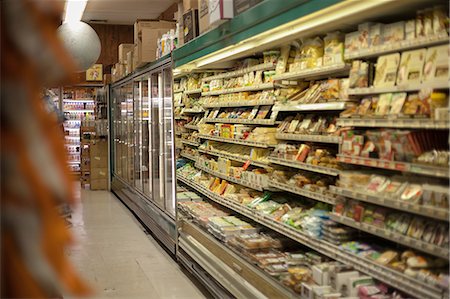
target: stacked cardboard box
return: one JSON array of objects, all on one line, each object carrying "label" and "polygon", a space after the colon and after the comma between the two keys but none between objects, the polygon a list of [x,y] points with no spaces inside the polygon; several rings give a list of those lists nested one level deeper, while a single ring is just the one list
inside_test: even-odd
[{"label": "stacked cardboard box", "polygon": [[139,20],[135,22],[134,27],[135,57],[131,58],[135,63],[134,68],[140,67],[148,63],[156,60],[157,42],[158,38],[159,38],[170,29],[176,29],[176,23],[171,21],[153,20],[146,21],[144,20]]},{"label": "stacked cardboard box", "polygon": [[98,140],[92,140],[90,146],[90,151],[91,171],[90,178],[91,182],[90,184],[91,190],[108,190],[108,145],[106,140],[96,139]]},{"label": "stacked cardboard box", "polygon": [[90,184],[90,173],[91,169],[90,160],[90,142],[92,137],[95,132],[95,128],[91,126],[83,120],[80,130],[81,140],[80,148],[81,148],[80,178],[82,187],[85,187]]}]

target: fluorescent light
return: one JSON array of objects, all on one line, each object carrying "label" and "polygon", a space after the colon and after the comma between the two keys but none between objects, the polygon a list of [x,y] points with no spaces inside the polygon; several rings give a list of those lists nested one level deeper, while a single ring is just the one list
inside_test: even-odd
[{"label": "fluorescent light", "polygon": [[81,21],[88,0],[68,0],[66,1],[64,18],[64,23],[75,23]]}]

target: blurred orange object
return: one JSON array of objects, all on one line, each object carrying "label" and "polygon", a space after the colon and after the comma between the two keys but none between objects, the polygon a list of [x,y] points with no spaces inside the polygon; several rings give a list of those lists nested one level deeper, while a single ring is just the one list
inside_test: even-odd
[{"label": "blurred orange object", "polygon": [[62,298],[63,294],[88,295],[91,291],[77,275],[63,250],[72,242],[71,234],[57,208],[62,202],[73,202],[72,185],[66,163],[66,155],[60,127],[44,108],[41,93],[44,86],[56,85],[69,82],[75,68],[57,36],[56,31],[60,23],[64,1],[4,0],[2,4],[1,19],[1,91],[2,95],[1,108],[1,157],[2,169],[1,208],[1,240],[2,244],[1,257],[1,298]]}]

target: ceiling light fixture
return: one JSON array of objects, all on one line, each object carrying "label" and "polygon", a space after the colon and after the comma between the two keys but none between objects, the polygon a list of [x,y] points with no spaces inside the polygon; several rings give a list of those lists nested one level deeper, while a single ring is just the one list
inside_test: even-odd
[{"label": "ceiling light fixture", "polygon": [[67,0],[65,4],[65,8],[64,19],[63,23],[75,23],[81,21],[81,19],[84,13],[87,3],[88,0]]}]

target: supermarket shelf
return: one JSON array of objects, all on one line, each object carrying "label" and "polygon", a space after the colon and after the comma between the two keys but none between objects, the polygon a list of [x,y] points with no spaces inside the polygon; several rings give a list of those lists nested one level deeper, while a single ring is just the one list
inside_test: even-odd
[{"label": "supermarket shelf", "polygon": [[407,172],[430,176],[446,178],[450,177],[449,176],[449,170],[448,168],[425,165],[426,164],[419,164],[403,162],[383,160],[378,159],[368,158],[338,154],[337,157],[339,162],[345,163],[365,166],[377,168]]},{"label": "supermarket shelf", "polygon": [[184,125],[184,128],[194,130],[198,130],[198,126],[194,125],[191,125],[188,124]]},{"label": "supermarket shelf", "polygon": [[402,234],[382,228],[372,225],[355,221],[351,218],[331,213],[329,218],[334,221],[377,236],[424,252],[428,253],[432,255],[446,259],[449,259],[449,252],[448,248],[437,246],[433,244],[428,243],[418,239],[412,238]]},{"label": "supermarket shelf", "polygon": [[80,161],[67,161],[68,164],[80,164]]},{"label": "supermarket shelf", "polygon": [[175,116],[174,119],[177,120],[186,120],[186,117],[180,116]]},{"label": "supermarket shelf", "polygon": [[243,107],[256,106],[267,105],[271,105],[275,104],[273,99],[268,99],[270,100],[255,101],[251,100],[247,100],[228,102],[223,102],[211,104],[204,104],[203,107],[206,108],[218,108],[225,107],[223,108],[230,107]]},{"label": "supermarket shelf", "polygon": [[265,168],[269,167],[268,163],[261,162],[245,158],[246,157],[239,157],[234,155],[228,154],[222,152],[200,149],[199,147],[198,151],[202,153],[211,155],[215,156],[229,159],[235,161],[241,162],[243,163],[250,162],[251,165],[258,166],[264,168]]},{"label": "supermarket shelf", "polygon": [[[174,107],[184,107],[184,104],[174,104]],[[148,110],[148,109],[149,108],[145,109]]]},{"label": "supermarket shelf", "polygon": [[177,89],[173,90],[173,93],[180,93],[184,91],[184,89]]},{"label": "supermarket shelf", "polygon": [[203,113],[206,112],[202,109],[200,110],[198,109],[188,108],[184,108],[182,111],[182,113]]},{"label": "supermarket shelf", "polygon": [[201,193],[211,200],[228,208],[257,222],[318,252],[333,259],[352,266],[357,270],[371,276],[392,286],[393,287],[420,298],[439,299],[447,298],[448,294],[440,288],[406,275],[377,263],[374,261],[343,250],[340,247],[316,238],[312,238],[306,233],[282,223],[276,221],[251,209],[234,202],[227,200],[196,183],[184,177],[177,175],[177,179]]},{"label": "supermarket shelf", "polygon": [[305,163],[296,161],[294,160],[290,160],[273,157],[269,157],[269,161],[274,164],[286,166],[299,169],[315,172],[334,176],[338,176],[339,175],[339,171],[340,170],[331,168],[315,165]]},{"label": "supermarket shelf", "polygon": [[269,145],[265,143],[251,141],[245,140],[240,140],[229,138],[227,138],[212,136],[201,134],[199,134],[199,138],[221,142],[231,143],[249,146],[265,148],[273,147],[276,145]]},{"label": "supermarket shelf", "polygon": [[379,127],[402,128],[432,129],[450,129],[450,123],[447,121],[442,121],[430,119],[410,118],[374,119],[376,118],[341,118],[337,120],[337,125],[343,127],[351,126],[354,127]]},{"label": "supermarket shelf", "polygon": [[92,109],[64,109],[64,112],[79,112],[88,113],[92,113],[95,111]]},{"label": "supermarket shelf", "polygon": [[79,147],[80,145],[80,143],[76,143],[78,144],[65,144],[65,146],[67,146],[70,147],[68,146],[73,147]]},{"label": "supermarket shelf", "polygon": [[315,103],[309,104],[287,105],[276,105],[271,109],[274,111],[324,111],[345,110],[349,105],[354,103],[350,102],[328,102],[326,103]]},{"label": "supermarket shelf", "polygon": [[208,173],[219,178],[221,178],[227,181],[241,185],[259,191],[263,191],[264,187],[260,185],[245,181],[245,180],[235,178],[213,170],[207,167],[200,165],[199,166],[198,160],[195,164],[195,167]]},{"label": "supermarket shelf", "polygon": [[77,131],[81,129],[78,127],[76,128],[64,127],[65,130],[68,130]]},{"label": "supermarket shelf", "polygon": [[338,144],[341,142],[341,138],[339,136],[319,135],[304,135],[300,134],[282,133],[277,133],[276,136],[277,139],[284,140],[306,141],[312,142],[331,143]]},{"label": "supermarket shelf", "polygon": [[350,64],[341,63],[343,64],[339,64],[327,66],[322,66],[314,68],[295,71],[273,76],[273,80],[277,81],[286,80],[292,80],[305,79],[303,80],[314,79],[328,78],[331,76],[335,77],[338,76],[348,76],[350,68]]},{"label": "supermarket shelf", "polygon": [[333,205],[336,203],[335,199],[332,195],[328,195],[316,192],[314,192],[307,190],[303,188],[294,187],[293,184],[285,184],[277,182],[273,180],[272,179],[269,183],[270,186],[285,191],[299,195],[319,201]]},{"label": "supermarket shelf", "polygon": [[251,120],[245,119],[241,119],[221,118],[205,118],[204,121],[208,123],[235,123],[239,124],[260,125],[274,125],[276,120],[272,119],[255,119]]},{"label": "supermarket shelf", "polygon": [[417,38],[413,40],[406,40],[398,42],[395,44],[387,45],[373,46],[367,49],[363,49],[352,53],[345,52],[344,56],[346,60],[364,58],[369,58],[392,53],[408,50],[426,47],[432,46],[434,45],[445,44],[449,42],[449,39],[447,35],[442,36],[434,36],[421,38]]},{"label": "supermarket shelf", "polygon": [[248,73],[256,71],[259,71],[274,70],[276,66],[274,63],[264,63],[262,64],[261,64],[235,71],[225,73],[207,77],[203,78],[202,81],[205,82],[218,79],[224,79],[242,76]]},{"label": "supermarket shelf", "polygon": [[250,91],[257,91],[271,89],[275,88],[275,84],[272,82],[268,83],[264,83],[259,85],[251,86],[246,86],[242,87],[225,89],[221,90],[205,92],[202,92],[202,96],[210,96],[217,95],[234,93]]},{"label": "supermarket shelf", "polygon": [[64,137],[67,139],[80,139],[80,136],[73,136],[65,135]]},{"label": "supermarket shelf", "polygon": [[383,93],[404,92],[417,91],[430,88],[433,89],[449,89],[449,82],[445,81],[440,82],[436,82],[420,84],[404,85],[388,87],[376,87],[358,88],[348,89],[348,95],[355,95],[353,96],[362,95],[379,94]]},{"label": "supermarket shelf", "polygon": [[361,191],[355,191],[335,186],[330,186],[330,191],[334,194],[350,198],[365,202],[387,207],[398,210],[416,214],[439,220],[448,221],[449,217],[449,210],[442,208],[438,208],[405,202],[398,199],[388,198],[379,196],[365,192]]},{"label": "supermarket shelf", "polygon": [[193,141],[188,140],[180,138],[181,142],[184,144],[186,144],[194,146],[199,146],[200,144],[200,143]]},{"label": "supermarket shelf", "polygon": [[198,89],[189,90],[185,90],[184,93],[185,94],[189,95],[194,94],[201,94],[202,92],[202,88],[198,88]]},{"label": "supermarket shelf", "polygon": [[181,152],[180,155],[181,156],[189,159],[195,162],[197,161],[197,157],[186,153],[185,152]]}]

